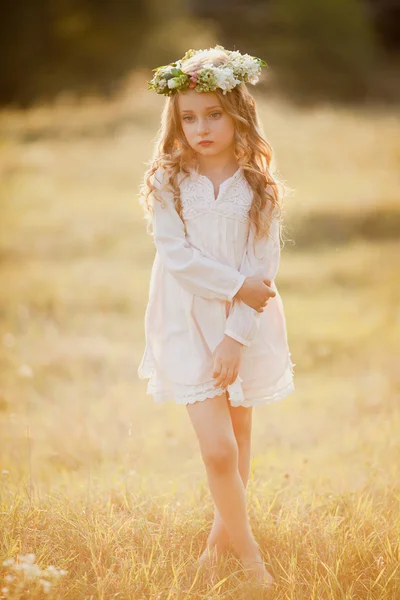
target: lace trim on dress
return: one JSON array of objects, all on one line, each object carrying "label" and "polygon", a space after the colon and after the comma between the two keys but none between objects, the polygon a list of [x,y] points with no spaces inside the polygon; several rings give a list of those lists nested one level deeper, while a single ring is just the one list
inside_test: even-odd
[{"label": "lace trim on dress", "polygon": [[[180,404],[194,403],[194,402],[221,395],[226,392],[222,388],[214,386],[214,380],[190,386],[174,383],[172,395],[175,403]],[[139,377],[142,379],[148,379],[147,394],[154,396],[155,402],[163,402],[168,400],[172,397],[170,392],[163,392],[158,390],[157,381],[157,375],[155,369],[145,364],[140,368]]]},{"label": "lace trim on dress", "polygon": [[[173,392],[159,391],[157,384],[157,378],[156,371],[148,365],[144,364],[141,368],[139,373],[140,379],[149,379],[147,387],[147,394],[152,395],[156,403],[162,403],[172,399],[178,404],[191,404],[221,395],[226,391],[219,387],[214,387],[214,380],[191,386],[187,385],[173,384]],[[242,406],[246,407],[263,405],[272,403],[282,399],[293,392],[295,388],[293,380],[294,370],[295,363],[292,363],[289,352],[287,368],[290,367],[291,377],[290,381],[281,388],[272,393],[267,394],[262,389],[251,394],[251,398],[246,399],[235,388],[229,395],[229,401],[232,406]],[[234,383],[232,387],[236,387]]]},{"label": "lace trim on dress", "polygon": [[263,405],[267,405],[280,400],[286,397],[290,394],[295,391],[294,381],[291,381],[284,387],[271,395],[261,395],[257,397],[239,404],[232,403],[232,407],[233,406],[254,407]]},{"label": "lace trim on dress", "polygon": [[[217,213],[229,218],[233,218],[246,223],[249,221],[249,211],[251,207],[253,194],[251,189],[240,168],[233,176],[221,184],[217,200],[214,197],[214,190],[211,182],[207,177],[200,175],[194,175],[182,181],[181,190],[182,214],[185,220],[195,218],[202,214],[209,212]],[[226,199],[226,193],[229,188],[229,199]]]},{"label": "lace trim on dress", "polygon": [[[187,388],[189,386],[182,387],[177,384],[174,385],[174,399],[176,404],[192,404],[198,401],[203,401],[209,398],[215,397],[224,394],[225,390],[215,387],[213,382],[204,382],[206,383],[196,385],[191,387],[189,391]],[[158,400],[156,398],[160,396],[157,392],[154,378],[150,378],[147,388],[147,392],[155,397],[156,401],[162,401],[162,397]],[[163,398],[167,398],[167,394],[162,394]]]}]

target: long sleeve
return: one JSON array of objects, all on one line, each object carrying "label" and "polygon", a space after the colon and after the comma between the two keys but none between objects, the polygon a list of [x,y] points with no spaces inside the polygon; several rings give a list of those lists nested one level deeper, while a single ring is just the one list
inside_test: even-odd
[{"label": "long sleeve", "polygon": [[219,299],[232,302],[234,297],[243,284],[246,277],[236,269],[223,264],[205,255],[187,241],[184,228],[184,223],[176,211],[172,191],[161,190],[164,171],[160,168],[155,172],[154,183],[155,187],[160,190],[159,195],[163,201],[163,205],[157,200],[153,198],[153,222],[154,242],[162,263],[165,267],[179,282],[185,289],[194,295],[198,295],[208,299]]},{"label": "long sleeve", "polygon": [[[270,234],[272,238],[263,238],[256,240],[254,249],[254,229],[252,225],[249,230],[249,234],[240,270],[243,275],[248,276],[258,275],[270,280],[274,280],[278,271],[280,256],[279,223],[278,219],[273,218],[271,225],[271,229]],[[259,328],[259,320],[262,315],[239,299],[235,298],[229,315],[226,323],[225,334],[235,339],[246,346],[250,346]]]}]

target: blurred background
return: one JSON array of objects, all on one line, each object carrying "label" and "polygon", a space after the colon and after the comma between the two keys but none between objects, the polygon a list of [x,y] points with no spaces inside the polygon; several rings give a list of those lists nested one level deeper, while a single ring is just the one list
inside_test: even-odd
[{"label": "blurred background", "polygon": [[136,372],[144,349],[144,317],[154,250],[138,199],[139,186],[152,152],[165,98],[146,90],[154,68],[181,58],[188,48],[207,48],[218,44],[263,58],[268,65],[258,86],[248,86],[256,99],[265,134],[274,151],[274,163],[289,192],[284,202],[285,240],[277,282],[285,310],[289,343],[295,368],[295,392],[283,400],[254,410],[249,506],[257,537],[284,578],[285,597],[355,597],[398,598],[399,483],[400,373],[400,118],[400,6],[398,0],[95,0],[3,0],[0,23],[0,505],[0,560],[17,552],[37,553],[39,564],[48,557],[70,572],[62,598],[130,598],[171,597],[171,568],[178,581],[184,556],[201,553],[214,511],[198,446],[184,406],[155,404]]},{"label": "blurred background", "polygon": [[269,92],[280,90],[293,101],[314,101],[324,98],[330,100],[342,99],[361,101],[372,99],[395,102],[399,97],[399,80],[398,76],[400,37],[400,6],[397,0],[217,0],[173,0],[167,4],[161,0],[116,0],[112,3],[101,0],[38,0],[28,3],[23,0],[4,0],[0,28],[0,49],[3,56],[0,101],[25,106],[44,98],[51,98],[63,91],[79,94],[94,92],[109,95],[116,91],[128,73],[140,69],[149,69],[179,59],[189,47],[207,47],[216,43],[264,58],[273,68],[273,75],[264,83]]},{"label": "blurred background", "polygon": [[[136,376],[144,345],[144,314],[154,250],[138,200],[138,187],[152,152],[164,98],[146,90],[154,68],[178,59],[190,48],[205,48],[219,44],[264,58],[268,65],[258,86],[251,86],[279,174],[291,190],[285,202],[286,241],[276,282],[284,302],[297,391],[283,401],[256,409],[253,444],[253,483],[268,502],[272,493],[279,493],[282,501],[326,493],[344,494],[362,488],[379,492],[398,481],[399,450],[400,254],[400,125],[399,118],[400,8],[397,0],[170,0],[113,0],[7,0],[2,3],[0,102],[0,461],[3,501],[12,504],[14,490],[21,489],[20,506],[24,506],[26,489],[31,503],[42,489],[65,489],[70,502],[89,502],[92,492],[100,506],[128,507],[129,493],[152,490],[156,511],[165,502],[191,505],[201,482],[209,516],[213,514],[199,451],[184,409],[173,404],[156,405]],[[17,528],[7,521],[10,533],[4,551],[19,544],[28,553],[39,543],[15,504]],[[58,557],[75,554],[62,534],[57,543]],[[50,505],[52,515],[61,515],[65,498]],[[52,537],[42,532],[41,542],[53,554]],[[67,522],[54,517],[60,532]],[[37,522],[50,517],[36,513]],[[5,508],[0,518],[8,520]]]}]

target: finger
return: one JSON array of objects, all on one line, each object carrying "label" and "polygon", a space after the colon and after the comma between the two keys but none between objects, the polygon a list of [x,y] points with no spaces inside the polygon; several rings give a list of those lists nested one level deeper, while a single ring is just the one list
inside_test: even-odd
[{"label": "finger", "polygon": [[217,357],[214,361],[212,376],[214,377],[218,377],[220,375],[221,371],[222,365],[219,359]]},{"label": "finger", "polygon": [[271,284],[271,280],[267,279],[263,279],[263,282],[268,286],[272,285]]},{"label": "finger", "polygon": [[222,384],[221,387],[223,387],[223,389],[226,389],[227,386],[230,385],[232,377],[232,369],[227,368],[226,375],[225,379]]},{"label": "finger", "polygon": [[229,383],[230,385],[234,383],[237,378],[238,374],[238,369],[233,369],[232,374],[232,375],[231,379]]},{"label": "finger", "polygon": [[268,289],[267,293],[264,297],[264,302],[267,302],[272,298],[276,296],[276,294],[272,289]]},{"label": "finger", "polygon": [[233,375],[233,369],[231,368],[232,369],[227,369],[226,377],[225,380],[222,385],[223,389],[225,389],[232,383],[234,382],[232,381]]},{"label": "finger", "polygon": [[221,373],[221,379],[220,384],[219,384],[222,389],[226,389],[227,383],[227,376],[228,370],[226,367]]},{"label": "finger", "polygon": [[222,382],[225,380],[227,368],[222,367],[219,375],[216,379],[215,383],[215,387],[221,386]]}]

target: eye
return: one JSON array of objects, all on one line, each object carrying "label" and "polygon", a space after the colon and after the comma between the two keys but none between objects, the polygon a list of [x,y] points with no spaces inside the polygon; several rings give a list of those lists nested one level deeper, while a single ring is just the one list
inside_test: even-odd
[{"label": "eye", "polygon": [[185,121],[187,121],[189,119],[194,118],[191,116],[187,116],[182,119]]},{"label": "eye", "polygon": [[215,112],[210,114],[212,115],[210,116],[216,116],[214,115],[219,116],[222,114],[219,112]]}]

